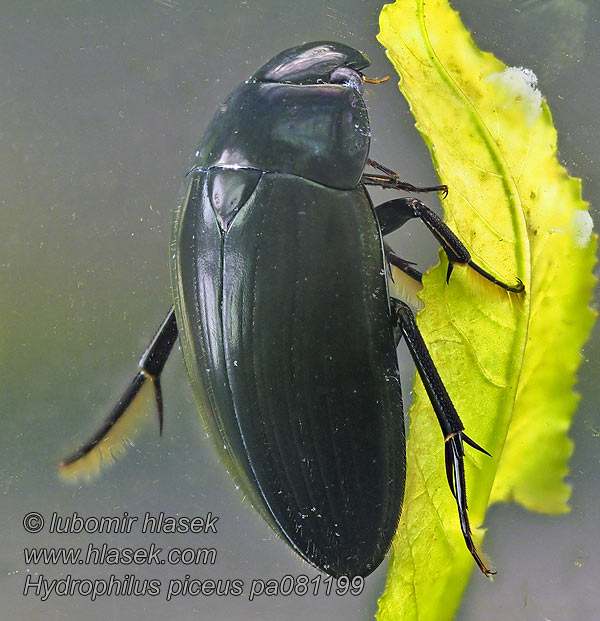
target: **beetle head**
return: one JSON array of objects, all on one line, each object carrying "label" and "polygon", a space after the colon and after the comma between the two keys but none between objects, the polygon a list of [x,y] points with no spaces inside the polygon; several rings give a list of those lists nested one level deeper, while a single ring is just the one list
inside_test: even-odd
[{"label": "beetle head", "polygon": [[255,82],[275,82],[297,84],[343,83],[349,85],[362,93],[363,82],[360,71],[370,65],[369,59],[361,52],[341,43],[324,41],[319,41],[301,45],[284,51],[277,55],[259,69],[249,80]]}]

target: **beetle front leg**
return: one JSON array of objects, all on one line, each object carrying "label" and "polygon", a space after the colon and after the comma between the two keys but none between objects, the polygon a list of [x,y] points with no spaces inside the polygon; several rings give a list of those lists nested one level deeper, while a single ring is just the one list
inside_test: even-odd
[{"label": "beetle front leg", "polygon": [[508,291],[518,293],[524,291],[524,286],[521,280],[517,278],[517,285],[509,285],[496,278],[473,261],[469,252],[460,240],[439,216],[418,199],[410,197],[404,197],[386,202],[376,207],[375,212],[384,236],[398,229],[411,219],[418,218],[424,223],[440,243],[448,258],[449,262],[447,274],[447,283],[450,278],[454,264],[463,264],[467,265],[493,283]]},{"label": "beetle front leg", "polygon": [[398,173],[386,167],[371,159],[367,159],[367,164],[385,174],[382,175],[363,174],[361,182],[366,185],[371,185],[378,186],[383,188],[400,190],[419,193],[434,192],[441,192],[444,198],[448,193],[448,187],[444,185],[429,186],[419,187],[400,180]]},{"label": "beetle front leg", "polygon": [[456,499],[462,532],[466,545],[480,569],[487,576],[492,576],[495,572],[487,568],[480,556],[473,541],[468,517],[466,487],[464,464],[464,452],[463,441],[478,450],[488,455],[490,454],[468,437],[464,432],[464,427],[440,377],[417,326],[411,308],[401,301],[392,300],[392,307],[394,311],[399,332],[405,337],[410,352],[435,412],[445,440],[445,459],[447,479],[451,490]]},{"label": "beetle front leg", "polygon": [[156,402],[160,433],[162,434],[163,420],[163,402],[160,376],[178,335],[174,309],[172,308],[143,354],[138,364],[138,371],[127,387],[101,427],[81,448],[60,463],[60,472],[65,479],[78,480],[82,478],[91,478],[97,474],[105,463],[114,461],[115,456],[123,452],[124,446],[131,443],[130,438],[135,429],[136,415],[145,411],[139,406],[143,396],[153,395]]}]

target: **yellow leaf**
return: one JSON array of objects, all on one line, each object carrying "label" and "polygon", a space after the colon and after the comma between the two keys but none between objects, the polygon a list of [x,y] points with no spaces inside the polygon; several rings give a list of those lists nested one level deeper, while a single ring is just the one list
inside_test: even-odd
[{"label": "yellow leaf", "polygon": [[[475,261],[505,282],[523,281],[526,293],[517,295],[499,289],[468,268],[455,268],[449,286],[445,281],[447,259],[441,254],[441,263],[425,276],[418,324],[468,434],[493,454],[492,459],[466,448],[466,473],[471,523],[480,547],[486,510],[491,502],[514,500],[533,510],[556,513],[568,510],[569,487],[563,482],[573,445],[566,435],[578,401],[573,389],[582,346],[596,317],[590,307],[596,244],[586,203],[582,201],[580,180],[569,177],[556,158],[556,134],[548,107],[535,87],[535,76],[526,70],[509,68],[489,53],[480,51],[446,0],[400,0],[382,9],[379,39],[400,76],[400,89],[408,100],[418,128],[429,147],[441,182],[450,186],[449,196],[443,202],[446,221],[468,248]],[[461,536],[456,506],[445,478],[442,435],[420,380],[416,381],[408,443],[407,485],[403,511],[394,547],[386,591],[380,600],[378,620],[452,619],[474,564]]]}]

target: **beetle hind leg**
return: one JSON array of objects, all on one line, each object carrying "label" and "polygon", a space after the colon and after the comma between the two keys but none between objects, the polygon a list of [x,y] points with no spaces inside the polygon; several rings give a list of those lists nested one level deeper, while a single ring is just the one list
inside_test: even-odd
[{"label": "beetle hind leg", "polygon": [[403,302],[392,299],[392,305],[396,318],[397,330],[404,337],[418,372],[432,404],[445,440],[445,463],[448,482],[457,504],[461,528],[467,547],[481,571],[488,577],[495,573],[487,568],[480,556],[473,541],[468,517],[467,504],[463,441],[478,450],[488,455],[486,451],[464,433],[464,426],[447,392],[416,324],[413,313],[408,305]]},{"label": "beetle hind leg", "polygon": [[134,436],[140,429],[141,418],[146,415],[148,401],[154,400],[156,404],[160,430],[162,434],[163,420],[163,401],[160,376],[178,334],[174,312],[172,308],[140,360],[139,369],[98,431],[78,450],[60,463],[59,472],[64,479],[74,482],[95,477],[106,465],[111,463],[124,452]]}]

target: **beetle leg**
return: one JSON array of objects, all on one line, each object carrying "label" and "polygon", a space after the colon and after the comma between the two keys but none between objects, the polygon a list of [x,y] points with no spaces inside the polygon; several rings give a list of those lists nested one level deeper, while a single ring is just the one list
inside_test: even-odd
[{"label": "beetle leg", "polygon": [[454,486],[450,485],[457,502],[462,534],[465,540],[467,547],[481,571],[488,577],[493,576],[496,572],[487,568],[484,562],[479,555],[472,538],[468,517],[465,474],[464,469],[464,452],[463,441],[466,437],[464,433],[460,432],[446,439],[445,446],[447,474],[448,480],[454,479]]},{"label": "beetle leg", "polygon": [[156,334],[142,356],[138,364],[141,373],[153,380],[159,423],[159,431],[162,436],[163,420],[163,404],[162,391],[160,381],[160,376],[173,347],[178,335],[178,330],[175,317],[175,312],[174,307],[172,307]]},{"label": "beetle leg", "polygon": [[448,193],[448,187],[445,185],[427,186],[423,187],[415,186],[409,183],[400,180],[398,173],[380,164],[374,160],[368,158],[367,164],[385,174],[382,175],[364,174],[361,180],[365,185],[374,185],[389,189],[394,189],[417,193],[434,192],[442,192],[445,198]]},{"label": "beetle leg", "polygon": [[398,173],[392,170],[369,158],[367,160],[367,164],[372,167],[384,173],[389,176],[391,176],[397,179],[399,178]]},{"label": "beetle leg", "polygon": [[[412,267],[415,263],[404,259],[395,253],[391,247],[385,243],[384,244],[385,255],[389,265],[395,266],[420,285],[422,282],[422,273],[416,269]],[[394,276],[391,273],[392,281]]]},{"label": "beetle leg", "polygon": [[[413,267],[414,263],[406,260],[401,257],[394,252],[389,245],[384,242],[384,249],[386,260],[386,265],[389,272],[389,295],[394,298],[402,300],[410,304],[415,308],[419,308],[423,305],[417,296],[422,289],[422,273]],[[397,333],[396,344],[400,341],[400,335]]]},{"label": "beetle leg", "polygon": [[464,462],[464,452],[463,441],[480,451],[490,455],[464,433],[464,427],[445,388],[416,324],[412,310],[403,301],[391,300],[400,332],[405,338],[410,352],[438,419],[445,441],[445,456],[446,472],[450,488],[456,499],[462,532],[468,549],[482,572],[489,577],[495,572],[488,569],[479,555],[472,538],[468,516]]},{"label": "beetle leg", "polygon": [[415,186],[407,182],[401,181],[395,177],[382,175],[363,174],[360,182],[366,185],[377,186],[386,189],[392,189],[410,192],[420,193],[435,192],[441,192],[444,198],[447,196],[448,190],[447,186],[443,185],[431,186]]},{"label": "beetle leg", "polygon": [[139,361],[139,370],[125,390],[100,429],[78,450],[60,463],[60,471],[64,478],[75,480],[92,477],[99,473],[104,464],[114,461],[115,457],[124,452],[126,445],[131,443],[131,437],[137,430],[139,418],[146,411],[142,406],[145,401],[143,397],[153,397],[156,402],[160,434],[163,426],[163,401],[160,377],[162,371],[178,335],[174,309],[172,308]]},{"label": "beetle leg", "polygon": [[498,279],[475,263],[467,249],[459,239],[439,216],[418,199],[410,197],[404,197],[386,202],[376,207],[375,211],[383,235],[387,235],[401,227],[410,219],[418,218],[424,223],[440,243],[448,258],[449,262],[447,274],[447,283],[450,278],[454,264],[466,264],[493,283],[508,291],[519,293],[525,290],[521,280],[517,278],[517,285],[509,285]]}]

